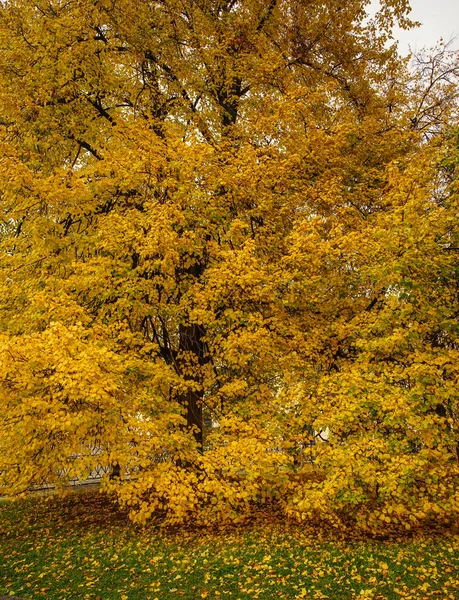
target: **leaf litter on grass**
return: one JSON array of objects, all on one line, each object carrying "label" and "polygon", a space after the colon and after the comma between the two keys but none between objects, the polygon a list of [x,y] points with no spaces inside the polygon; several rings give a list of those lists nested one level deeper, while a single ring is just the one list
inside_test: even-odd
[{"label": "leaf litter on grass", "polygon": [[407,537],[380,541],[281,522],[275,515],[265,514],[247,527],[206,530],[180,529],[163,531],[155,523],[143,528],[132,525],[125,515],[99,493],[89,492],[64,498],[31,498],[14,503],[0,503],[0,593],[17,595],[29,599],[66,600],[75,598],[89,600],[152,600],[218,598],[271,600],[275,599],[405,599],[419,600],[438,598],[456,600],[459,595],[459,537],[456,533],[423,532]]}]

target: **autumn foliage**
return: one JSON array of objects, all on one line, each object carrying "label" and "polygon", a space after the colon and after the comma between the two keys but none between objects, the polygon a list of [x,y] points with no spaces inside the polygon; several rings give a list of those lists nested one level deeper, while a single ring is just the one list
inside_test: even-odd
[{"label": "autumn foliage", "polygon": [[257,505],[274,502],[289,517],[357,524],[364,529],[414,526],[431,518],[446,520],[459,512],[458,355],[458,149],[453,56],[446,77],[444,63],[432,60],[433,78],[426,79],[426,68],[412,72],[387,43],[393,23],[409,26],[405,0],[384,0],[374,20],[365,19],[365,1],[233,0],[172,0],[131,2],[99,0],[42,1],[12,0],[0,8],[1,85],[0,90],[0,270],[0,464],[2,491],[15,496],[43,480],[63,487],[73,477],[84,478],[97,464],[112,466],[104,484],[140,523],[158,511],[169,522],[242,522]]}]

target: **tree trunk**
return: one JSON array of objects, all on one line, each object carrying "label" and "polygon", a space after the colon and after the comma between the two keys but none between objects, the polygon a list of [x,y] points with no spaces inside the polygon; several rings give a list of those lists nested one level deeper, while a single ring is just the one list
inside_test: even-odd
[{"label": "tree trunk", "polygon": [[116,464],[111,465],[109,477],[109,480],[112,481],[115,479],[120,478],[121,475],[120,466],[117,462]]},{"label": "tree trunk", "polygon": [[206,332],[202,326],[195,324],[189,325],[181,325],[179,331],[179,345],[182,365],[195,374],[185,378],[194,386],[179,397],[179,401],[186,410],[187,430],[193,429],[193,434],[199,450],[202,452],[203,448],[203,390],[199,366],[200,367],[206,363],[204,336]]}]

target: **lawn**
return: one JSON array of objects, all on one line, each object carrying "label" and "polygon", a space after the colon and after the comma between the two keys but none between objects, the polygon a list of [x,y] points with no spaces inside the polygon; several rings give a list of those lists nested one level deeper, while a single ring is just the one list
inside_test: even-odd
[{"label": "lawn", "polygon": [[33,497],[16,503],[0,502],[0,594],[17,595],[27,599],[151,600],[217,598],[275,600],[283,598],[326,598],[341,600],[356,598],[395,599],[459,598],[459,535],[450,533],[418,534],[414,537],[381,541],[347,537],[284,523],[267,515],[246,528],[217,531],[163,531],[156,526],[140,529],[130,524],[125,515],[114,508],[97,492],[91,491],[62,499]]}]

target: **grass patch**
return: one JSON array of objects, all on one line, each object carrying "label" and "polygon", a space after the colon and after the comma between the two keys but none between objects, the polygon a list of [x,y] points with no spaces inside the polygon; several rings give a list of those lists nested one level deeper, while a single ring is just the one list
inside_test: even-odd
[{"label": "grass patch", "polygon": [[438,598],[456,600],[459,596],[459,536],[451,534],[419,535],[413,538],[384,541],[357,539],[339,539],[334,535],[265,518],[246,528],[217,531],[162,531],[154,527],[140,529],[129,523],[125,514],[117,510],[98,492],[87,492],[62,499],[33,497],[17,503],[0,502],[0,594],[17,595],[27,599],[154,600],[216,598],[275,600],[283,598],[329,598],[335,600],[358,598],[389,599],[417,599]]}]

